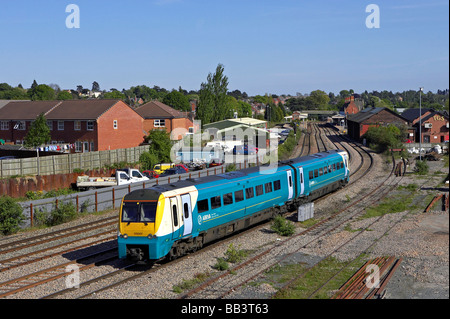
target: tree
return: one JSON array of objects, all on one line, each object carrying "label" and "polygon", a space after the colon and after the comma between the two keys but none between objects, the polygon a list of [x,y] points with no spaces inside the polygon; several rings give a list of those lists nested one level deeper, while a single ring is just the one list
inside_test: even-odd
[{"label": "tree", "polygon": [[31,100],[35,101],[36,100],[53,100],[55,97],[55,92],[50,86],[43,84],[41,84],[33,88],[28,91],[28,96],[29,96]]},{"label": "tree", "polygon": [[150,147],[148,152],[157,158],[158,162],[171,162],[170,156],[170,152],[172,147],[172,142],[168,133],[164,130],[152,130],[145,138],[145,142],[150,143]]},{"label": "tree", "polygon": [[188,98],[182,93],[179,92],[179,91],[173,90],[165,96],[162,101],[163,103],[172,107],[175,109],[185,112],[189,112],[191,108],[190,105]]},{"label": "tree", "polygon": [[100,91],[100,87],[98,83],[99,82],[94,81],[92,84],[92,91],[94,92],[98,92]]},{"label": "tree", "polygon": [[115,90],[111,92],[107,92],[103,94],[103,98],[106,99],[126,99],[125,94],[124,94],[117,90]]},{"label": "tree", "polygon": [[197,107],[197,116],[202,122],[202,124],[206,124],[222,120],[227,117],[227,107],[226,109],[227,101],[228,79],[224,74],[224,68],[222,64],[219,63],[214,74],[209,73],[206,83],[202,83],[200,88],[199,101]]},{"label": "tree", "polygon": [[25,146],[35,148],[50,141],[51,140],[51,136],[49,127],[48,127],[46,119],[42,112],[36,119],[36,120],[32,122],[31,126],[27,134],[24,139],[25,143]]},{"label": "tree", "polygon": [[36,81],[37,80],[34,80],[31,86],[31,89],[33,89],[37,87],[38,85]]},{"label": "tree", "polygon": [[59,100],[71,100],[73,98],[71,93],[70,93],[66,91],[60,91],[57,96],[56,99]]},{"label": "tree", "polygon": [[25,216],[23,215],[22,208],[15,200],[8,196],[0,196],[0,233],[4,233],[2,234],[7,235],[17,232],[20,229],[19,226],[22,221],[25,220]]}]

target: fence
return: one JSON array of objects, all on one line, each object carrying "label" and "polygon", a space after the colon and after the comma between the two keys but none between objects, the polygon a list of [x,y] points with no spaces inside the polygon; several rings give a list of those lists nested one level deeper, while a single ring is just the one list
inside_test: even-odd
[{"label": "fence", "polygon": [[[129,184],[120,186],[108,187],[67,195],[44,199],[28,201],[19,203],[23,209],[23,214],[26,219],[21,225],[21,228],[33,227],[34,222],[34,214],[39,211],[51,212],[61,204],[67,204],[71,202],[76,208],[76,212],[94,212],[118,208],[123,197],[128,193],[135,190],[153,186],[158,184],[162,185],[189,178],[194,178],[225,173],[226,166],[224,165],[203,170],[193,171],[188,173],[175,175],[168,177],[162,177],[148,181]],[[249,158],[249,159],[236,164],[236,169],[241,169],[248,168],[252,163],[256,163],[256,160]]]},{"label": "fence", "polygon": [[12,176],[40,175],[63,174],[72,173],[74,169],[87,170],[91,170],[95,168],[99,168],[121,162],[133,163],[138,162],[141,154],[148,150],[148,146],[139,146],[134,148],[121,149],[80,153],[56,155],[42,157],[24,158],[18,159],[0,160],[0,178],[4,178]]}]

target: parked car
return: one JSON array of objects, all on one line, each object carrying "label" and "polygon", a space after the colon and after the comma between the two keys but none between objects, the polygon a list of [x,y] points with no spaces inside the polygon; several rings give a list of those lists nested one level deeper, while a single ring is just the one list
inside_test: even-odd
[{"label": "parked car", "polygon": [[159,174],[152,170],[144,170],[142,173],[149,178],[158,178],[159,176]]},{"label": "parked car", "polygon": [[256,154],[258,152],[258,148],[254,146],[250,145],[238,145],[240,146],[235,146],[233,149],[233,155],[239,154],[240,155]]},{"label": "parked car", "polygon": [[212,158],[209,164],[209,167],[213,167],[220,166],[224,163],[223,162],[221,159],[217,158],[213,158],[213,160]]},{"label": "parked car", "polygon": [[189,169],[190,168],[186,167],[186,165],[182,164],[176,164],[176,165],[175,167],[184,169],[186,171],[184,172],[189,172]]},{"label": "parked car", "polygon": [[182,174],[186,173],[185,169],[178,167],[172,167],[174,168],[166,169],[161,175],[160,173],[159,177],[171,176],[170,175]]}]

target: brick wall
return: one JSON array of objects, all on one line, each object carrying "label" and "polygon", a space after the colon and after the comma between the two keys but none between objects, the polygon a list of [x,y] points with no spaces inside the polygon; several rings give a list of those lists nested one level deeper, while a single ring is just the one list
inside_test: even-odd
[{"label": "brick wall", "polygon": [[[101,151],[104,150],[135,147],[139,145],[144,141],[143,122],[143,118],[123,102],[121,100],[106,112],[97,120],[98,132],[98,146],[97,150]],[[116,129],[114,126],[114,121],[116,121]]]}]

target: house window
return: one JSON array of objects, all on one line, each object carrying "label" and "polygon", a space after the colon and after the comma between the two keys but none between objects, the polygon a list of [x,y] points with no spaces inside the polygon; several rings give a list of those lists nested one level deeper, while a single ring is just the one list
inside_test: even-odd
[{"label": "house window", "polygon": [[49,120],[47,120],[46,123],[47,125],[50,130],[53,130],[53,121]]},{"label": "house window", "polygon": [[14,129],[19,130],[25,130],[26,128],[26,122],[24,121],[17,121],[14,127]]},{"label": "house window", "polygon": [[78,152],[82,152],[82,142],[78,141],[76,141],[75,144],[75,151]]},{"label": "house window", "polygon": [[1,121],[0,124],[0,129],[3,130],[9,130],[9,121]]},{"label": "house window", "polygon": [[81,121],[74,121],[74,130],[78,130],[77,131],[81,130]]},{"label": "house window", "polygon": [[58,121],[58,130],[63,131],[64,129],[64,121]]},{"label": "house window", "polygon": [[87,121],[87,130],[89,131],[93,131],[94,129],[94,122],[92,121]]},{"label": "house window", "polygon": [[154,127],[165,127],[165,120],[163,119],[156,119],[158,120],[154,120]]},{"label": "house window", "polygon": [[113,129],[118,129],[118,121],[117,120],[113,120]]}]

